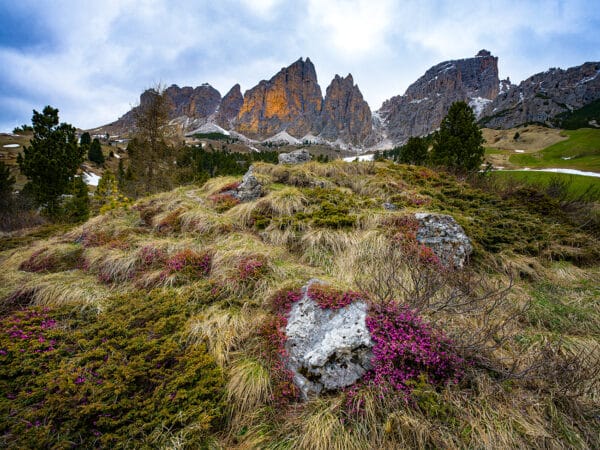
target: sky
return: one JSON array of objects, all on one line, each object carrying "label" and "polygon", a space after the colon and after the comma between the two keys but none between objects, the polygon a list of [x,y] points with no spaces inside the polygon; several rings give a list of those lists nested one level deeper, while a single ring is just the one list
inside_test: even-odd
[{"label": "sky", "polygon": [[30,124],[33,109],[41,111],[46,104],[58,108],[61,120],[86,129],[112,122],[138,103],[141,91],[157,85],[197,86],[207,82],[224,94],[236,83],[240,83],[243,92],[301,57],[309,57],[314,64],[323,93],[333,76],[351,73],[372,110],[378,109],[384,100],[401,93],[430,67],[442,61],[473,56],[482,48],[499,57],[500,78],[508,77],[515,83],[551,67],[567,68],[589,61],[600,61],[600,0],[495,1],[433,0],[121,0],[0,0],[0,131],[7,132],[22,124]]}]

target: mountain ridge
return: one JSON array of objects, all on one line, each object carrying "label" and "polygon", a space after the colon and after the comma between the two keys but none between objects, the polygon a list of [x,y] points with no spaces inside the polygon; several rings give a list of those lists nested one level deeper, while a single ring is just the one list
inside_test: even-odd
[{"label": "mountain ridge", "polygon": [[[517,85],[512,84],[509,78],[501,80],[498,75],[498,57],[487,50],[481,50],[473,57],[444,61],[433,66],[407,88],[404,94],[396,95],[384,101],[378,110],[372,111],[350,73],[345,77],[336,74],[323,93],[318,81],[315,67],[310,58],[301,58],[279,71],[268,80],[262,80],[242,94],[240,85],[236,84],[223,96],[207,82],[197,87],[171,85],[165,91],[169,106],[171,123],[178,126],[183,134],[190,134],[211,124],[243,136],[251,141],[266,141],[283,132],[301,141],[308,136],[310,141],[359,150],[391,147],[403,144],[410,136],[424,136],[436,130],[453,101],[465,101],[470,105],[481,124],[495,128],[510,128],[524,123],[539,122],[552,126],[557,115],[580,108],[600,98],[600,63],[590,62],[566,69],[551,69],[531,76]],[[115,122],[95,129],[118,134],[132,132],[135,127],[135,107]],[[140,95],[140,106],[147,101],[150,89]]]}]

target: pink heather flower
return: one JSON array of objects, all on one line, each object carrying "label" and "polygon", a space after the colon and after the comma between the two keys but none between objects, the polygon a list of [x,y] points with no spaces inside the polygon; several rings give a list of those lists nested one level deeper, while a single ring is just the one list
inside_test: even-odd
[{"label": "pink heather flower", "polygon": [[75,384],[82,384],[86,381],[85,377],[81,376],[78,376],[75,381]]}]

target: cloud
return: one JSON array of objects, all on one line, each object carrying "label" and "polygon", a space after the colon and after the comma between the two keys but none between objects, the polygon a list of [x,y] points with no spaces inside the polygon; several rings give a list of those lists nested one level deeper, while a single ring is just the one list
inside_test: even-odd
[{"label": "cloud", "polygon": [[319,38],[331,45],[346,58],[356,59],[372,53],[378,53],[385,45],[385,36],[392,24],[393,2],[385,0],[381,1],[365,0],[334,0],[330,1],[308,0],[308,20],[318,31]]},{"label": "cloud", "polygon": [[244,91],[302,56],[309,56],[315,64],[323,92],[334,75],[352,73],[370,107],[376,108],[387,98],[401,93],[431,66],[444,60],[472,56],[483,47],[498,55],[501,74],[517,81],[551,66],[569,67],[590,60],[600,60],[600,10],[592,0],[538,0],[525,2],[510,0],[490,2],[426,0],[299,0],[291,3],[278,0],[230,0],[189,2],[184,0],[106,0],[102,3],[67,0],[48,2],[22,0],[10,6],[0,4],[0,104],[0,129],[5,130],[29,121],[32,109],[41,109],[48,103],[60,109],[61,119],[81,127],[90,128],[115,120],[137,101],[142,90],[158,83],[195,86],[208,81],[223,94],[238,81]]},{"label": "cloud", "polygon": [[280,3],[280,0],[241,0],[242,5],[254,14],[258,16],[263,18],[267,18],[271,17],[275,7]]}]

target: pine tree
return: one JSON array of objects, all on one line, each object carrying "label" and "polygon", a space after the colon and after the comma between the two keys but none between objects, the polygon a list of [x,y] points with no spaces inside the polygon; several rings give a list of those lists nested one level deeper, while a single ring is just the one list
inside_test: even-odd
[{"label": "pine tree", "polygon": [[405,164],[422,165],[427,161],[428,155],[428,144],[425,139],[418,137],[411,137],[405,145],[400,150],[398,161]]},{"label": "pine tree", "polygon": [[0,161],[0,212],[8,209],[11,203],[13,188],[15,181],[15,177],[10,174],[10,169],[4,162]]},{"label": "pine tree", "polygon": [[483,161],[484,149],[482,145],[484,141],[481,131],[477,125],[475,116],[471,108],[464,102],[455,102],[451,106],[446,116],[442,121],[439,132],[435,132],[431,157],[432,163],[461,171],[474,171],[480,168]]},{"label": "pine tree", "polygon": [[88,154],[88,159],[93,162],[97,163],[98,165],[102,165],[105,161],[102,151],[101,145],[99,139],[95,138],[89,147]]},{"label": "pine tree", "polygon": [[54,216],[59,212],[60,196],[65,193],[71,188],[74,177],[83,159],[83,150],[78,146],[75,128],[68,123],[59,123],[58,109],[46,106],[41,114],[34,110],[32,118],[33,130],[33,135],[29,146],[24,147],[24,151],[18,155],[17,161],[21,171],[29,180],[30,187],[28,188],[33,194],[37,203],[43,206],[50,216]]},{"label": "pine tree", "polygon": [[87,186],[81,177],[75,177],[73,182],[72,191],[72,197],[65,203],[63,218],[69,222],[76,223],[86,221],[89,217],[90,210],[88,190]]},{"label": "pine tree", "polygon": [[81,135],[80,140],[80,145],[87,148],[91,143],[91,137],[89,133],[90,132],[85,132]]}]

